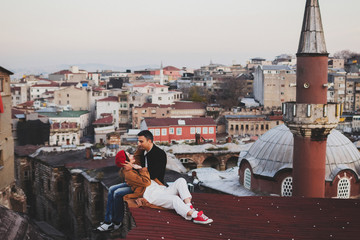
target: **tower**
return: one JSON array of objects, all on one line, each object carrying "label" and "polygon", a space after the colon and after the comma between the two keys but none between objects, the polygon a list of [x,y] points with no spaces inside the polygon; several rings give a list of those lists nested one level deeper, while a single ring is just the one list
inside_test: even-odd
[{"label": "tower", "polygon": [[163,65],[161,61],[160,72],[160,85],[163,85],[164,83],[164,78],[163,69]]},{"label": "tower", "polygon": [[333,103],[327,103],[327,86],[328,54],[326,48],[318,0],[307,0],[306,3],[304,16],[297,56],[296,85],[296,102],[287,102],[283,106],[284,121],[294,135],[293,166],[293,196],[316,197],[325,197],[325,175],[326,145],[327,137],[331,130],[336,127],[341,113],[341,106]]}]

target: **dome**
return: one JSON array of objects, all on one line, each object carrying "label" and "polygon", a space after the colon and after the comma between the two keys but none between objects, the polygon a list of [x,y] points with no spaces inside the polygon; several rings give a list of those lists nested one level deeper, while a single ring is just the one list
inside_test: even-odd
[{"label": "dome", "polygon": [[[254,174],[270,177],[274,177],[277,172],[283,169],[292,168],[293,156],[293,135],[288,127],[284,124],[282,124],[269,130],[264,134],[254,143],[246,154],[242,159],[247,159],[252,168]],[[327,140],[326,157],[326,169],[325,180],[332,181],[339,171],[347,169],[353,170],[359,178],[360,168],[360,153],[352,142],[336,129],[333,129],[330,133]]]}]

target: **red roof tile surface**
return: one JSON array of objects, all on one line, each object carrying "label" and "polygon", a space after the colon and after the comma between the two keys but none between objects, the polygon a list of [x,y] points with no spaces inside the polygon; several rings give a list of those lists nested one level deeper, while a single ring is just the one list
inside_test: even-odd
[{"label": "red roof tile surface", "polygon": [[25,114],[25,111],[20,110],[13,108],[11,110],[12,115],[12,119],[16,119],[16,116],[14,115],[21,114]]},{"label": "red roof tile surface", "polygon": [[137,88],[142,87],[152,87],[161,88],[168,87],[166,86],[154,83],[144,83],[142,84],[134,85],[133,87]]},{"label": "red roof tile surface", "polygon": [[129,232],[126,239],[175,239],[179,240],[198,239],[224,239],[228,240],[245,239],[267,240],[272,239],[281,240],[302,239],[360,239],[360,199],[331,199],[272,197],[236,197],[229,195],[194,193],[193,198],[194,207],[204,211],[206,215],[215,221],[210,225],[198,225],[184,219],[171,210],[167,211],[147,208],[130,208],[137,226]]},{"label": "red roof tile surface", "polygon": [[110,116],[106,116],[102,118],[98,119],[92,123],[95,124],[112,124],[113,122],[113,118],[110,114]]},{"label": "red roof tile surface", "polygon": [[184,120],[186,126],[190,126],[199,125],[199,126],[206,125],[206,126],[211,125],[216,125],[215,121],[211,118],[147,118],[144,120],[146,123],[147,127],[164,126],[175,126],[179,125],[179,120]]},{"label": "red roof tile surface", "polygon": [[74,74],[69,70],[63,70],[59,71],[51,74],[54,75],[61,75],[70,74]]},{"label": "red roof tile surface", "polygon": [[181,70],[173,66],[167,66],[163,68],[163,70],[170,71],[179,71]]},{"label": "red roof tile surface", "polygon": [[105,98],[97,100],[100,101],[105,101],[118,102],[118,97],[116,96],[112,96]]},{"label": "red roof tile surface", "polygon": [[163,108],[168,108],[173,106],[174,105],[166,104],[158,104],[148,103],[144,103],[143,105],[139,107],[134,107],[137,108],[147,108],[151,107],[156,108],[154,107]]},{"label": "red roof tile surface", "polygon": [[32,107],[34,103],[34,101],[29,101],[22,103],[17,106],[23,106]]},{"label": "red roof tile surface", "polygon": [[205,104],[198,102],[175,102],[174,107],[174,109],[205,109]]}]

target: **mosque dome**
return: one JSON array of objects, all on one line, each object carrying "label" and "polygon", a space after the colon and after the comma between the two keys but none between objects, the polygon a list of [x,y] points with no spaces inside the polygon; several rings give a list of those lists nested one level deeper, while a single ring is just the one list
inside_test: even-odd
[{"label": "mosque dome", "polygon": [[[293,155],[293,143],[294,145],[293,135],[288,127],[284,124],[282,124],[269,130],[258,139],[252,146],[247,153],[241,160],[247,159],[252,169],[253,174],[272,178],[280,171],[284,169],[292,169]],[[359,179],[360,167],[360,154],[356,147],[350,140],[337,130],[333,129],[330,133],[327,140],[326,157],[326,170],[325,181],[333,181],[336,175],[343,170],[351,170]]]},{"label": "mosque dome", "polygon": [[[256,141],[246,153],[241,153],[239,158],[240,162],[239,167],[239,182],[247,189],[257,193],[267,195],[271,194],[281,196],[292,196],[293,147],[294,142],[292,133],[285,123],[269,130]],[[334,129],[328,134],[326,149],[325,184],[325,198],[360,198],[360,153],[352,142],[341,133]]]}]

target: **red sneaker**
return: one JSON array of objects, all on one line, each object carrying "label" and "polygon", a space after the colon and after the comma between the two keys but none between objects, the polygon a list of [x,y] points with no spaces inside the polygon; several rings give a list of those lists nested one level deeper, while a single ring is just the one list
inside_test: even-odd
[{"label": "red sneaker", "polygon": [[202,224],[208,224],[213,222],[213,220],[209,218],[204,214],[203,215],[203,211],[199,211],[197,217],[193,219],[194,224],[195,223]]}]

